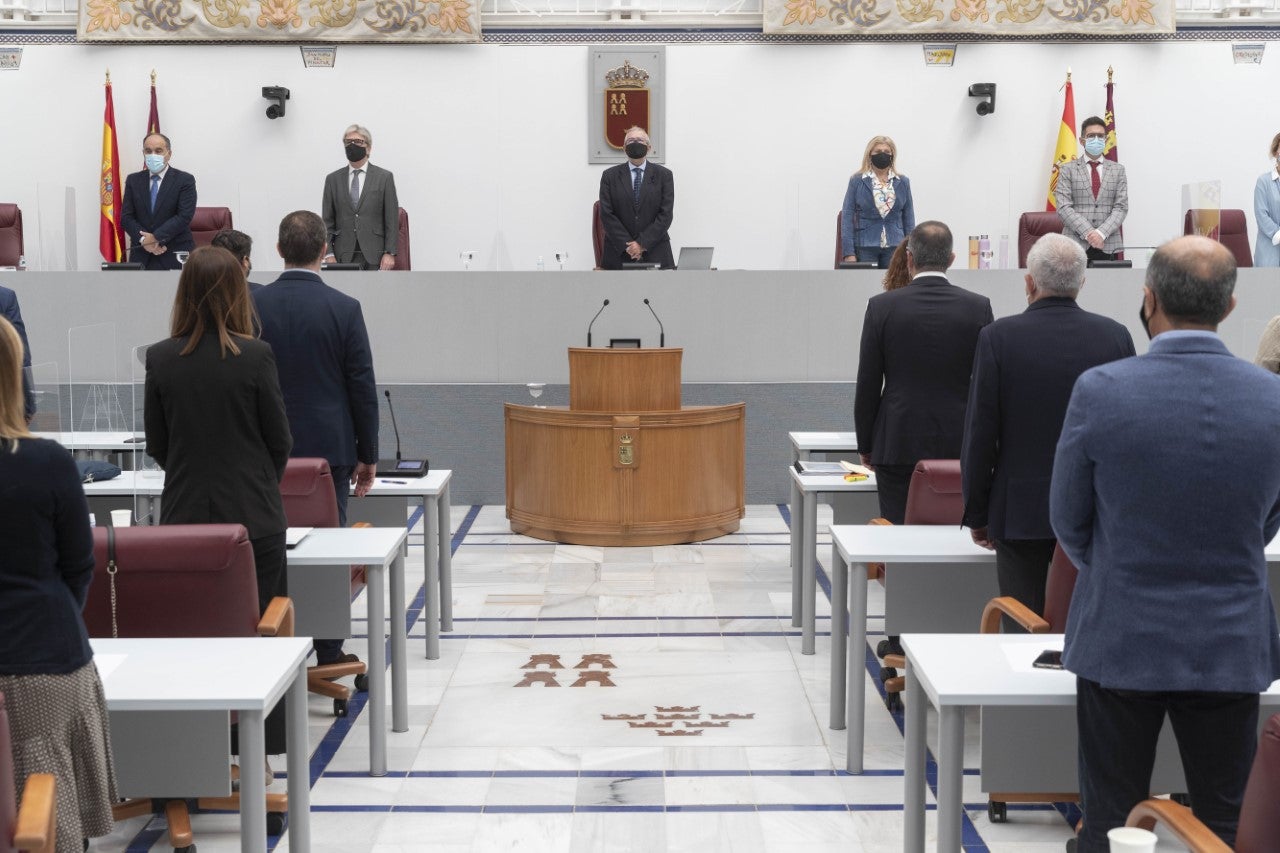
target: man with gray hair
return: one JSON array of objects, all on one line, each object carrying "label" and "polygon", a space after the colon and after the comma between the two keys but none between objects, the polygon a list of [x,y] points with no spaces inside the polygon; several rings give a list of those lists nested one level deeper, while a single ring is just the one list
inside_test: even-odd
[{"label": "man with gray hair", "polygon": [[343,142],[348,165],[329,174],[325,180],[322,204],[322,216],[327,230],[330,253],[324,260],[328,263],[358,264],[361,269],[391,270],[395,268],[399,233],[399,207],[393,173],[368,162],[372,149],[372,137],[369,129],[353,123],[344,131]]},{"label": "man with gray hair", "polygon": [[[1117,321],[1082,310],[1075,301],[1085,277],[1086,253],[1075,241],[1056,233],[1040,237],[1029,253],[1025,285],[1028,308],[1020,314],[995,321],[980,332],[974,359],[961,457],[965,509],[963,519],[977,545],[996,550],[999,594],[1015,598],[1037,615],[1043,615],[1047,572],[1056,543],[1049,519],[1049,494],[1054,452],[1075,379],[1091,367],[1135,354],[1131,333]],[[1017,624],[1006,618],[1006,631]]]},{"label": "man with gray hair", "polygon": [[1079,852],[1108,851],[1107,831],[1123,824],[1131,807],[1148,796],[1157,740],[1167,714],[1178,743],[1193,813],[1230,848],[1234,846],[1243,792],[1257,744],[1259,695],[1280,676],[1280,648],[1264,550],[1280,528],[1280,377],[1232,355],[1215,331],[1235,305],[1236,260],[1224,246],[1201,236],[1173,239],[1156,252],[1147,270],[1140,316],[1153,340],[1146,355],[1090,369],[1075,382],[1054,461],[1050,513],[1061,546],[1079,570],[1064,637],[1064,666],[1077,676],[1078,766],[1084,816]]}]

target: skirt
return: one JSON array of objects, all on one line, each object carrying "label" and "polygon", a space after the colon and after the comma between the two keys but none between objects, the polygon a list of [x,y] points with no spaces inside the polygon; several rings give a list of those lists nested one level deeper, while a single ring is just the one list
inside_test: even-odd
[{"label": "skirt", "polygon": [[16,787],[20,793],[29,774],[46,772],[55,776],[57,807],[57,853],[81,853],[84,839],[109,834],[113,828],[112,804],[118,801],[109,734],[108,716],[103,689],[93,661],[68,674],[0,675],[0,692],[4,693],[11,726]]}]

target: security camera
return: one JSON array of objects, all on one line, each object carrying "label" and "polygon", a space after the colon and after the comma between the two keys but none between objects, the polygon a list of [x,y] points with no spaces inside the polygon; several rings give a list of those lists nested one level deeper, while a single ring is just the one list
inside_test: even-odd
[{"label": "security camera", "polygon": [[266,116],[270,119],[276,119],[284,116],[286,109],[285,103],[290,97],[290,89],[280,86],[263,86],[262,91],[262,97],[273,102],[266,110]]},{"label": "security camera", "polygon": [[970,85],[968,89],[969,96],[983,98],[976,104],[976,111],[979,116],[986,116],[995,112],[996,83],[976,83]]}]

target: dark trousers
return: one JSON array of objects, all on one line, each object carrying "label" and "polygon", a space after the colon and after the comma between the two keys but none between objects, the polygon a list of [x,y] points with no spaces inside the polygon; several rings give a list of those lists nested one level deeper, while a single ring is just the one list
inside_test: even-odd
[{"label": "dark trousers", "polygon": [[1116,260],[1116,253],[1112,253],[1091,247],[1086,247],[1086,254],[1087,260],[1096,261],[1105,261]]},{"label": "dark trousers", "polygon": [[1241,802],[1257,744],[1259,697],[1253,693],[1115,691],[1083,678],[1077,678],[1077,713],[1079,740],[1079,781],[1084,819],[1077,853],[1108,853],[1107,831],[1123,825],[1131,808],[1150,795],[1149,787],[1158,736],[1167,713],[1177,740],[1194,814],[1228,846],[1234,845]]},{"label": "dark trousers", "polygon": [[897,246],[880,247],[876,246],[861,246],[856,248],[856,257],[859,262],[875,262],[880,269],[887,269]]},{"label": "dark trousers", "polygon": [[896,525],[904,524],[908,490],[912,473],[915,467],[915,462],[907,465],[897,465],[879,464],[875,465],[875,471],[881,517]]},{"label": "dark trousers", "polygon": [[[334,485],[340,527],[346,527],[347,504],[350,491],[350,482],[355,466],[331,466],[331,474]],[[313,644],[316,654],[318,664],[326,664],[335,662],[343,653],[343,639],[314,639]]]},{"label": "dark trousers", "polygon": [[[259,612],[263,613],[273,597],[287,595],[286,558],[286,535],[282,532],[251,540],[257,573]],[[264,730],[267,755],[283,754],[286,750],[286,698],[282,697],[273,710],[269,712],[264,722]],[[238,754],[238,728],[232,726],[232,754]]]},{"label": "dark trousers", "polygon": [[[1015,540],[994,540],[998,586],[1000,595],[1014,598],[1038,615],[1043,615],[1045,606],[1045,594],[1048,570],[1056,544],[1056,539]],[[1018,624],[1006,616],[1003,620],[1005,633],[1023,632]]]},{"label": "dark trousers", "polygon": [[359,264],[362,270],[378,270],[380,267],[380,257],[376,261],[372,263],[365,259],[361,250],[357,249],[349,260],[345,261],[345,263]]}]

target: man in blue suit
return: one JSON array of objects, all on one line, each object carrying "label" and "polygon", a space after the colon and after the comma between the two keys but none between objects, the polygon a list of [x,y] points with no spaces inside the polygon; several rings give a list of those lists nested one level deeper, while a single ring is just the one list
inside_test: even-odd
[{"label": "man in blue suit", "polygon": [[127,176],[124,186],[122,224],[131,241],[130,261],[143,264],[147,270],[180,269],[177,252],[189,252],[195,247],[190,225],[198,203],[194,176],[169,165],[172,152],[169,137],[154,132],[144,139],[145,169]]},{"label": "man in blue suit", "polygon": [[0,285],[0,314],[14,326],[21,339],[23,347],[23,372],[24,406],[26,420],[30,423],[36,411],[36,401],[32,385],[30,348],[16,293],[10,289]]},{"label": "man in blue suit", "polygon": [[[359,301],[326,285],[318,275],[328,242],[324,222],[315,212],[296,211],[287,215],[280,224],[277,247],[286,269],[274,283],[252,293],[262,325],[261,338],[273,348],[293,441],[292,457],[323,457],[330,463],[341,525],[345,526],[349,483],[354,483],[356,496],[364,496],[373,484],[378,458],[378,414],[376,384],[368,335]],[[327,664],[342,660],[341,640],[316,640],[318,663]]]},{"label": "man in blue suit", "polygon": [[1140,316],[1153,339],[1148,354],[1097,367],[1081,375],[1071,397],[1056,454],[1051,492],[1051,520],[1061,545],[1080,571],[1066,628],[1064,665],[1077,676],[1080,788],[1085,819],[1078,849],[1084,853],[1108,850],[1107,831],[1123,824],[1129,809],[1148,795],[1157,737],[1167,713],[1178,741],[1194,813],[1229,846],[1234,842],[1240,804],[1256,745],[1259,694],[1280,676],[1280,642],[1270,597],[1264,548],[1280,527],[1280,378],[1232,355],[1215,333],[1218,324],[1234,307],[1235,260],[1228,250],[1207,238],[1192,236],[1171,241],[1155,253],[1148,269]]},{"label": "man in blue suit", "polygon": [[[970,386],[961,457],[965,509],[962,523],[970,528],[975,543],[995,551],[1000,595],[1013,597],[1038,615],[1044,612],[1046,577],[1056,544],[1049,519],[1049,491],[1055,451],[1067,405],[1076,379],[1089,368],[1135,354],[1129,330],[1115,320],[1082,310],[1075,300],[1085,280],[1086,252],[1069,237],[1049,233],[1036,242],[1027,257],[1026,294],[1029,307],[1021,314],[998,319],[979,333]],[[1017,624],[1006,618],[1007,630]]]}]

